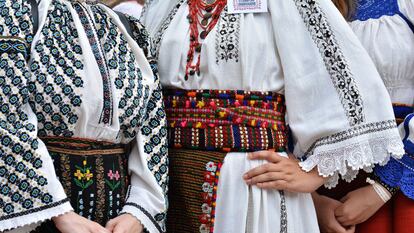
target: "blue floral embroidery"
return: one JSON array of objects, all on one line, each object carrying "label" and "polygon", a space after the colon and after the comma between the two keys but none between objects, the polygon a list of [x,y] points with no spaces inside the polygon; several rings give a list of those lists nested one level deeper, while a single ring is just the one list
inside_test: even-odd
[{"label": "blue floral embroidery", "polygon": [[38,135],[42,137],[51,135],[71,137],[79,117],[79,113],[82,100],[80,93],[84,83],[82,77],[84,67],[81,56],[83,52],[79,42],[79,37],[70,12],[67,7],[58,1],[54,1],[49,11],[49,15],[41,32],[41,37],[35,46],[30,67],[32,72],[36,78],[30,85],[31,99],[31,106],[35,111],[38,121],[39,126]]},{"label": "blue floral embroidery", "polygon": [[[98,31],[98,35],[100,42],[103,46],[104,51],[104,55],[108,61],[110,74],[115,77],[114,84],[115,82],[116,94],[121,97],[118,104],[119,114],[119,122],[121,122],[121,132],[120,136],[126,139],[136,138],[137,130],[141,123],[146,111],[144,107],[149,98],[149,88],[142,83],[143,77],[136,60],[135,55],[127,41],[125,36],[103,9],[96,5],[90,8],[95,13],[94,21]],[[134,36],[140,36],[142,46],[149,41],[142,41],[149,38],[140,33],[145,31],[141,25],[141,31],[136,31],[140,26],[131,21]]]},{"label": "blue floral embroidery", "polygon": [[27,56],[33,36],[31,32],[33,28],[30,15],[30,5],[26,2],[0,0],[0,22],[4,22],[0,26],[0,148],[0,220],[9,219],[48,205],[52,204],[53,198],[48,192],[47,188],[48,180],[38,171],[44,166],[38,151],[38,141],[36,137],[35,126],[29,122],[28,115],[23,111],[28,105],[30,93],[28,85],[31,75],[27,67]]}]

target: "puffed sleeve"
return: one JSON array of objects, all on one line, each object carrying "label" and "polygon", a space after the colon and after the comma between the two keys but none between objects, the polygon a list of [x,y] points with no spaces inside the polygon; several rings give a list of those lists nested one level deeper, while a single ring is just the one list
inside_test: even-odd
[{"label": "puffed sleeve", "polygon": [[325,186],[330,187],[336,186],[339,176],[350,182],[361,168],[371,172],[374,164],[385,164],[391,156],[399,159],[404,153],[403,147],[393,114],[390,98],[384,85],[373,63],[364,49],[343,18],[330,0],[286,0],[282,1],[269,1],[269,7],[272,20],[276,43],[285,77],[285,93],[289,124],[296,142],[294,153],[302,158],[301,167],[307,171],[317,168],[320,175],[330,178]]},{"label": "puffed sleeve", "polygon": [[[403,15],[410,21],[412,25],[410,26],[414,25],[414,1],[410,0],[398,0],[399,8],[402,14]],[[414,28],[411,29],[414,31]]]},{"label": "puffed sleeve", "polygon": [[64,191],[55,174],[52,160],[45,146],[37,136],[37,119],[29,104],[30,94],[29,88],[32,78],[29,67],[30,53],[30,48],[33,41],[33,32],[34,28],[31,15],[32,5],[27,1],[8,0],[0,2],[0,108],[0,232],[45,220],[72,210]]},{"label": "puffed sleeve", "polygon": [[131,177],[131,184],[127,196],[127,200],[122,212],[131,214],[139,219],[148,232],[153,233],[166,232],[165,227],[167,204],[168,170],[166,116],[164,111],[161,87],[158,77],[156,63],[148,55],[148,37],[146,31],[140,23],[132,18],[129,19],[132,21],[133,37],[136,40],[149,61],[149,69],[152,73],[152,80],[147,80],[147,87],[144,94],[148,99],[145,109],[145,115],[135,141],[132,146],[132,150],[129,159],[129,170]]}]

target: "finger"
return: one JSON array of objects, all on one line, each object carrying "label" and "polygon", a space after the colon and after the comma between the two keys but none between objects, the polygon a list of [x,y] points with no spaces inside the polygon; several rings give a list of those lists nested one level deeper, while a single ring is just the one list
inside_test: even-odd
[{"label": "finger", "polygon": [[91,228],[90,233],[111,233],[113,232],[106,229],[98,224],[93,224],[95,225],[91,226],[92,230]]},{"label": "finger", "polygon": [[276,163],[285,158],[281,156],[278,153],[270,151],[259,151],[257,152],[253,152],[248,154],[248,158],[251,160],[266,160],[273,163]]},{"label": "finger", "polygon": [[356,228],[354,224],[353,226],[348,227],[347,232],[348,233],[355,233]]},{"label": "finger", "polygon": [[265,189],[285,190],[287,189],[287,182],[283,180],[278,180],[276,181],[266,182],[262,183],[258,183],[256,184],[258,188]]},{"label": "finger", "polygon": [[285,180],[285,174],[280,172],[268,172],[257,176],[255,176],[245,181],[249,185],[254,185],[258,183],[262,183],[267,182],[279,180]]},{"label": "finger", "polygon": [[123,227],[123,224],[117,224],[112,232],[113,233],[125,233],[127,232],[125,227]]},{"label": "finger", "polygon": [[282,170],[279,165],[278,167],[276,164],[271,163],[267,163],[252,169],[244,174],[243,178],[246,180],[250,179],[253,177],[264,174],[268,172],[279,172]]},{"label": "finger", "polygon": [[110,231],[112,232],[114,229],[116,225],[117,221],[114,219],[110,220],[106,225],[105,228]]},{"label": "finger", "polygon": [[342,226],[341,225],[339,222],[334,219],[329,225],[329,229],[331,232],[340,233],[347,233],[347,229]]},{"label": "finger", "polygon": [[345,216],[338,217],[336,218],[337,220],[342,226],[349,227],[353,225],[355,225],[359,222],[356,222],[356,221],[353,217],[348,215],[343,215]]},{"label": "finger", "polygon": [[337,217],[337,218],[345,216],[345,208],[346,206],[344,202],[343,204],[339,205],[334,211],[335,217]]},{"label": "finger", "polygon": [[348,199],[349,201],[350,196],[348,194],[339,200],[343,203],[345,203]]}]

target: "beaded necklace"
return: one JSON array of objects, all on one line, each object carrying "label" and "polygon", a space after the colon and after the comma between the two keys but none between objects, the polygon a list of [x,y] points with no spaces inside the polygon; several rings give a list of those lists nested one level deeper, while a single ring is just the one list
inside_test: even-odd
[{"label": "beaded necklace", "polygon": [[[193,76],[197,73],[199,76],[200,72],[200,54],[202,45],[198,39],[204,40],[217,23],[220,17],[221,12],[225,8],[227,0],[187,0],[189,8],[189,13],[188,18],[190,26],[190,47],[187,56],[187,62],[185,76],[185,80],[188,80],[188,76]],[[197,53],[197,60],[194,65],[194,58]]]}]

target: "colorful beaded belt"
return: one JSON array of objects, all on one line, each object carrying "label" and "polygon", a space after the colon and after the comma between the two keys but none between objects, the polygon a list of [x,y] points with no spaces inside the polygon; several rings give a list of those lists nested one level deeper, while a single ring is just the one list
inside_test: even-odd
[{"label": "colorful beaded belt", "polygon": [[279,151],[285,151],[287,142],[287,128],[285,122],[285,105],[284,96],[277,93],[266,92],[231,91],[215,90],[164,90],[165,105],[168,122],[169,144],[170,148],[178,148],[227,152],[234,151],[254,151],[272,149]]}]

